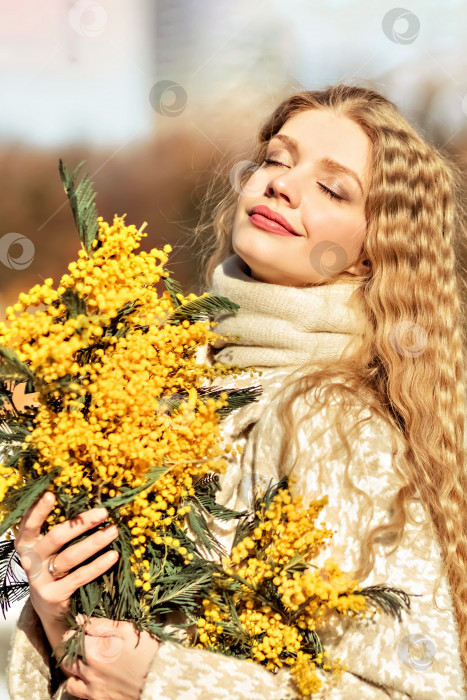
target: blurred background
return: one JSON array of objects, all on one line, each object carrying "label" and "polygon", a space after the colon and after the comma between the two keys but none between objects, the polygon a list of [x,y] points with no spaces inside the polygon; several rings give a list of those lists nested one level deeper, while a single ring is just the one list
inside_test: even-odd
[{"label": "blurred background", "polygon": [[[453,156],[463,166],[467,158],[467,56],[464,46],[467,27],[467,3],[463,0],[405,0],[403,8],[390,1],[307,0],[131,0],[0,0],[0,318],[21,292],[51,276],[56,283],[81,248],[58,172],[59,157],[70,170],[83,160],[97,192],[98,212],[109,222],[115,214],[127,214],[126,221],[139,226],[148,221],[141,249],[173,245],[168,266],[187,292],[199,279],[198,251],[192,244],[192,233],[200,216],[200,207],[214,173],[227,159],[242,160],[260,124],[283,98],[299,90],[322,89],[337,82],[373,88],[395,102],[407,119],[427,140]],[[9,641],[24,600],[15,604],[0,622],[0,700],[8,698],[4,677]]]}]

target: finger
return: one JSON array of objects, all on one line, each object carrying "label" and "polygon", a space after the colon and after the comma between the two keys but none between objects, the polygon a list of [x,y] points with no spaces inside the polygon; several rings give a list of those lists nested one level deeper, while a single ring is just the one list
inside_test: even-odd
[{"label": "finger", "polygon": [[120,630],[122,623],[121,621],[112,620],[108,618],[88,617],[85,616],[85,631],[86,635],[97,637],[107,637],[116,636]]},{"label": "finger", "polygon": [[55,506],[55,495],[49,491],[45,491],[42,495],[27,511],[23,517],[16,537],[14,542],[25,544],[27,540],[37,539],[41,533],[41,528],[44,522],[52,510]]},{"label": "finger", "polygon": [[85,681],[85,675],[83,672],[83,668],[85,665],[79,657],[76,661],[72,663],[64,661],[61,662],[60,667],[67,673],[72,676],[75,676]]},{"label": "finger", "polygon": [[66,689],[68,693],[78,698],[81,698],[85,700],[91,700],[91,697],[88,693],[87,685],[84,681],[77,677],[69,678],[66,684]]},{"label": "finger", "polygon": [[[59,553],[55,558],[56,571],[60,572],[69,572],[109,545],[117,538],[119,534],[116,526],[111,525],[94,533],[80,542],[70,546]],[[91,573],[91,578],[85,581],[93,580],[98,574],[96,566],[104,567],[99,573],[105,572],[112,565],[118,560],[118,554],[114,549],[109,552],[105,552],[102,557],[109,553],[109,558],[97,558],[88,565],[80,569],[81,573]]]},{"label": "finger", "polygon": [[90,636],[86,635],[85,640],[86,656],[88,664],[93,667],[114,662],[120,659],[122,660],[126,647],[124,639],[118,636]]},{"label": "finger", "polygon": [[117,636],[90,636],[86,635],[84,643],[85,647],[86,663],[79,657],[75,663],[62,662],[61,666],[65,672],[78,677],[85,681],[89,680],[88,675],[90,668],[98,666],[104,663],[112,663],[121,658],[124,652],[124,640]]},{"label": "finger", "polygon": [[65,592],[68,591],[67,595],[70,597],[72,593],[80,587],[92,581],[105,572],[116,563],[119,557],[119,553],[113,550],[102,555],[89,564],[80,567],[62,578],[57,580],[57,586],[60,582],[65,584]]},{"label": "finger", "polygon": [[[49,557],[60,550],[65,545],[88,530],[103,522],[108,516],[108,511],[104,508],[95,508],[82,512],[75,518],[55,525],[44,538],[44,556]],[[60,565],[60,570],[67,570],[71,567],[65,568]],[[57,568],[59,567],[57,562]]]},{"label": "finger", "polygon": [[[75,662],[67,661],[66,657],[59,665],[67,674],[85,679],[85,675],[83,671],[86,665],[82,663],[81,657],[78,657]],[[61,642],[63,644],[71,638],[76,635],[76,630],[70,629],[63,634]]]}]

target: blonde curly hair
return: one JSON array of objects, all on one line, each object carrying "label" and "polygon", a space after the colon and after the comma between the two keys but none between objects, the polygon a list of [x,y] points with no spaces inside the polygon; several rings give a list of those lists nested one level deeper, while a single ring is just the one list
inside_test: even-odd
[{"label": "blonde curly hair", "polygon": [[[360,327],[355,330],[361,341],[358,351],[334,363],[314,361],[301,381],[290,377],[296,388],[283,407],[284,438],[281,457],[286,454],[294,437],[292,406],[295,399],[317,388],[316,397],[328,401],[332,392],[340,391],[343,416],[363,393],[368,407],[396,430],[404,447],[399,469],[405,485],[397,492],[391,521],[368,532],[363,544],[365,553],[356,577],[365,577],[373,567],[373,542],[383,534],[391,534],[398,546],[403,533],[411,500],[421,501],[434,526],[443,556],[441,576],[448,575],[459,632],[461,657],[467,679],[467,488],[464,457],[465,346],[466,288],[462,265],[466,238],[466,207],[463,198],[463,172],[450,156],[425,141],[399,112],[395,104],[380,94],[365,87],[337,84],[321,91],[304,91],[286,98],[263,123],[249,157],[251,163],[263,163],[268,143],[290,117],[304,110],[323,109],[349,118],[359,125],[372,142],[370,185],[366,203],[367,232],[361,252],[369,263],[357,292],[356,302],[362,311]],[[194,239],[201,242],[202,287],[210,286],[215,267],[235,252],[232,246],[232,226],[239,196],[226,175],[232,164],[227,162],[210,184]],[[319,284],[331,284],[350,279],[345,271]],[[414,341],[401,343],[401,334],[413,332]],[[245,183],[252,171],[245,170],[239,182]],[[201,240],[207,230],[215,232],[209,239]],[[221,182],[220,198],[214,189]],[[337,373],[344,381],[335,381]]]}]

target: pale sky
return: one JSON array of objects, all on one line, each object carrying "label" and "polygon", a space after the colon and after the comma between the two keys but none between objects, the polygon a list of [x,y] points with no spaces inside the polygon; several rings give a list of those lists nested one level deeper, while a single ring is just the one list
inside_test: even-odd
[{"label": "pale sky", "polygon": [[0,142],[23,141],[47,146],[82,141],[95,145],[122,144],[147,137],[154,131],[155,113],[148,96],[157,80],[171,79],[184,85],[193,105],[196,101],[212,103],[212,110],[221,109],[220,95],[230,92],[236,100],[259,88],[270,94],[285,84],[318,87],[340,80],[381,79],[381,89],[392,90],[398,103],[415,99],[422,72],[447,83],[446,109],[456,123],[466,118],[460,106],[467,89],[464,43],[467,27],[467,2],[463,0],[409,0],[407,14],[393,21],[393,31],[402,36],[408,31],[412,16],[415,35],[407,43],[392,40],[385,34],[381,24],[386,13],[395,10],[393,0],[260,0],[256,3],[244,0],[147,0],[0,0]]}]

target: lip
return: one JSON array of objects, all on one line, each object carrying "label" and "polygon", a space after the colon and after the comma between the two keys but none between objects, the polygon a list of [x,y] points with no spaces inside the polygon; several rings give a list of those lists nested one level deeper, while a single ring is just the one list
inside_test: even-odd
[{"label": "lip", "polygon": [[251,222],[259,227],[281,235],[289,235],[300,236],[290,224],[283,216],[263,205],[259,205],[252,208],[249,213],[249,217]]}]

